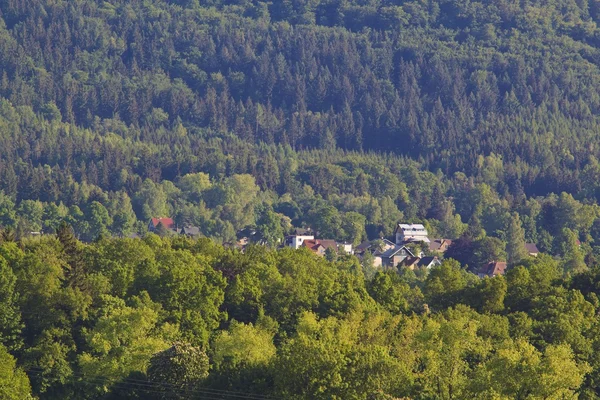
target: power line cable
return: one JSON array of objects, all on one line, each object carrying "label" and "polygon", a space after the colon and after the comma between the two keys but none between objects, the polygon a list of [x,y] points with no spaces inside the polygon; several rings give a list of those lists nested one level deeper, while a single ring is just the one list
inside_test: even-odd
[{"label": "power line cable", "polygon": [[[231,391],[207,388],[200,388],[188,389],[182,388],[177,385],[164,382],[154,382],[141,380],[130,378],[125,378],[119,381],[115,382],[107,378],[97,377],[90,377],[83,374],[84,373],[73,372],[72,374],[82,380],[92,380],[108,383],[112,386],[116,384],[130,384],[145,387],[157,388],[196,393],[201,394],[220,395],[239,399],[260,400],[276,400],[275,397],[243,392]],[[30,372],[43,373],[43,369],[34,367],[29,369]]]}]

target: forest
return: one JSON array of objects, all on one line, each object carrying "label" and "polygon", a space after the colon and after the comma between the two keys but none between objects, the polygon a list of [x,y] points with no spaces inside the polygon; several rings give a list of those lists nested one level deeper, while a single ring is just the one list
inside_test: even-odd
[{"label": "forest", "polygon": [[369,278],[355,256],[345,255],[331,262],[304,249],[265,250],[259,246],[250,246],[244,253],[223,247],[210,239],[163,238],[151,233],[142,239],[104,238],[88,245],[77,240],[69,227],[63,223],[56,234],[14,242],[4,234],[0,248],[0,398],[9,399],[131,399],[535,399],[596,398],[600,387],[600,320],[600,269],[596,267],[565,279],[558,261],[546,254],[520,261],[503,276],[480,279],[452,259],[430,270],[377,271]]},{"label": "forest", "polygon": [[[600,0],[467,1],[463,0],[106,0],[0,0],[0,399],[240,399],[552,399],[600,397],[599,315],[600,243]],[[279,249],[284,237],[295,228],[313,228],[321,237],[357,245],[367,240],[390,238],[399,222],[424,224],[431,237],[454,239],[442,265],[429,270],[379,270],[349,254],[318,258],[306,250]],[[202,239],[147,233],[150,218],[171,217],[178,226],[198,226]],[[473,274],[481,264],[499,260],[508,262],[507,275],[482,279]],[[250,228],[260,240],[241,252],[228,247]],[[524,243],[535,243],[541,252],[537,258],[528,257]]]}]

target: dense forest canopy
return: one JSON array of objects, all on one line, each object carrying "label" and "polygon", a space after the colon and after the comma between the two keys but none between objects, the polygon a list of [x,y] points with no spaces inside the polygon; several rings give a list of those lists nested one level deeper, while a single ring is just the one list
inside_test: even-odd
[{"label": "dense forest canopy", "polygon": [[[149,217],[172,216],[181,225],[198,225],[205,235],[232,242],[238,229],[273,219],[272,211],[284,220],[273,237],[281,237],[290,224],[312,226],[340,240],[353,241],[390,235],[399,219],[425,222],[436,235],[455,238],[465,231],[465,224],[479,218],[485,231],[504,240],[511,213],[518,212],[529,241],[539,243],[543,251],[558,254],[561,249],[552,245],[565,227],[576,232],[581,241],[593,245],[591,231],[598,212],[589,205],[597,202],[600,170],[597,140],[598,77],[596,44],[598,7],[594,2],[509,3],[497,2],[306,1],[167,2],[157,1],[70,2],[5,0],[0,3],[0,70],[0,139],[3,152],[0,161],[0,224],[18,229],[19,234],[35,231],[54,232],[59,221],[67,218],[81,239],[92,240],[101,234],[127,235],[135,231],[142,233]],[[571,193],[579,203],[566,199],[570,210],[556,209],[556,194]],[[249,190],[239,205],[236,186]]]},{"label": "dense forest canopy", "polygon": [[597,398],[600,372],[598,301],[600,272],[597,268],[564,280],[558,262],[545,254],[516,264],[505,276],[480,279],[451,260],[429,271],[379,271],[369,280],[354,256],[343,256],[332,263],[304,249],[267,250],[252,245],[243,253],[222,247],[209,239],[163,238],[151,233],[143,239],[106,238],[90,244],[79,243],[64,224],[55,235],[14,242],[5,237],[0,245],[0,398],[22,400],[33,394],[41,399],[422,399],[476,398],[533,399]]},{"label": "dense forest canopy", "polygon": [[[552,399],[600,397],[599,319],[600,201],[600,3],[596,0],[497,1],[403,0],[180,0],[0,0],[0,398],[81,399],[256,399]],[[398,222],[424,224],[431,238],[455,239],[440,267],[384,271],[374,269],[366,257],[329,253],[322,259],[306,250],[276,249],[293,227],[310,227],[323,238],[352,243],[391,237]],[[147,234],[150,219],[170,216],[178,227],[194,226],[207,238],[193,240],[162,230]],[[500,260],[508,262],[507,275],[481,279],[475,274],[481,265]],[[262,247],[247,246],[243,253],[227,247],[249,231],[256,232]],[[542,254],[529,258],[524,243],[535,243]]]},{"label": "dense forest canopy", "polygon": [[289,145],[296,150],[306,148],[386,151],[409,156],[431,169],[472,174],[479,155],[499,154],[509,166],[511,178],[518,179],[528,192],[541,194],[581,188],[580,173],[592,156],[599,158],[598,138],[599,84],[598,20],[600,7],[595,1],[507,2],[348,0],[263,1],[149,1],[71,2],[2,0],[0,38],[2,76],[0,94],[17,106],[29,106],[46,117],[89,128],[106,118],[133,128],[126,137],[161,143],[160,128],[183,125],[191,135],[231,132],[246,142]]}]

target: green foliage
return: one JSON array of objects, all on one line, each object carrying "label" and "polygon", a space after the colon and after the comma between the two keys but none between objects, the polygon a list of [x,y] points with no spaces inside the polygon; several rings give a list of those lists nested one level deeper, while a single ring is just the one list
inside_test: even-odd
[{"label": "green foliage", "polygon": [[9,354],[7,350],[4,346],[0,345],[0,397],[7,400],[15,400],[32,399],[30,383],[28,378],[24,371],[17,367],[15,358]]},{"label": "green foliage", "polygon": [[426,299],[427,303],[433,307],[440,308],[450,305],[460,303],[464,295],[464,291],[474,280],[471,275],[461,268],[460,264],[453,260],[446,260],[439,266],[433,267],[426,279],[423,291]]},{"label": "green foliage", "polygon": [[[0,245],[4,284],[1,314],[7,322],[3,327],[2,340],[18,350],[18,362],[31,372],[31,389],[18,368],[6,361],[8,380],[20,380],[5,390],[24,390],[42,398],[143,398],[149,390],[156,398],[187,398],[190,393],[225,391],[291,398],[387,398],[474,397],[518,397],[524,390],[536,398],[553,398],[598,390],[598,290],[596,268],[564,280],[559,261],[547,255],[524,259],[504,276],[481,279],[465,270],[457,261],[447,260],[428,272],[379,271],[367,281],[358,260],[345,254],[332,263],[306,250],[272,250],[252,245],[243,253],[225,249],[207,239],[196,240],[149,235],[144,239],[106,238],[90,244],[81,244],[64,225],[58,231],[57,238],[25,239],[19,244],[9,241]],[[84,269],[80,287],[70,286],[64,275],[74,256]]]},{"label": "green foliage", "polygon": [[132,371],[145,371],[152,355],[168,347],[165,339],[171,335],[173,330],[170,326],[158,327],[158,312],[154,310],[152,304],[140,304],[134,307],[126,306],[123,300],[108,296],[102,296],[103,304],[99,310],[99,316],[95,325],[90,329],[82,332],[89,350],[81,353],[78,358],[78,363],[85,376],[107,378],[111,383],[127,377]]},{"label": "green foliage", "polygon": [[[600,146],[599,3],[595,1],[556,0],[543,2],[339,0],[227,1],[81,1],[7,0],[0,5],[0,398],[80,399],[147,398],[149,394],[185,396],[191,391],[215,393],[236,392],[293,399],[492,398],[547,399],[596,397],[600,390],[598,239],[600,235]],[[367,239],[390,239],[398,222],[424,223],[433,238],[454,239],[441,266],[426,270],[382,272],[373,268],[372,253],[360,259],[329,250],[325,259],[306,250],[275,249],[293,227],[310,227],[323,238],[358,244]],[[176,236],[162,224],[157,234],[147,234],[149,218],[172,217],[178,228],[194,226],[210,239],[193,240]],[[506,277],[479,279],[473,273],[490,261],[509,261]],[[246,230],[267,247],[248,246],[243,253],[210,241],[236,243],[238,231]],[[524,252],[524,241],[536,243],[543,253],[533,259]],[[144,239],[123,239],[136,233]]]},{"label": "green foliage", "polygon": [[169,348],[161,352],[154,354],[150,360],[147,372],[149,382],[158,384],[164,392],[159,398],[168,399],[186,398],[186,393],[193,392],[208,375],[209,365],[209,361],[208,357],[204,351],[187,343],[176,342]]},{"label": "green foliage", "polygon": [[16,284],[17,278],[12,270],[4,258],[0,255],[0,342],[9,350],[16,351],[22,346],[20,334],[22,327],[20,312],[18,308],[18,293],[16,290]]}]

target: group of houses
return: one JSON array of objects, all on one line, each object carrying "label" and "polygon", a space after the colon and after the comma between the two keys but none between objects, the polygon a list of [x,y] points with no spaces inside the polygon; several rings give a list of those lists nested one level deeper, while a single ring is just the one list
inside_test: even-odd
[{"label": "group of houses", "polygon": [[[452,239],[429,239],[427,229],[421,224],[405,224],[399,223],[394,231],[395,243],[386,239],[365,242],[356,247],[354,254],[359,257],[363,258],[367,252],[371,254],[373,261],[373,266],[388,269],[408,268],[412,270],[416,268],[430,268],[441,264],[441,259],[452,244]],[[478,267],[478,277],[491,277],[504,274],[507,269],[507,262],[499,260],[495,260]],[[526,243],[525,247],[530,256],[537,256],[539,251],[535,243]],[[423,250],[428,251],[427,256]]]},{"label": "group of houses", "polygon": [[309,229],[296,228],[292,233],[285,238],[284,245],[293,249],[306,248],[318,255],[323,256],[325,255],[328,249],[336,253],[355,254],[352,245],[346,242],[338,242],[332,239],[315,239],[315,233]]},{"label": "group of houses", "polygon": [[[373,266],[385,269],[400,268],[407,268],[413,270],[416,268],[426,268],[428,269],[441,264],[441,257],[453,241],[446,239],[438,239],[430,240],[426,228],[421,224],[398,224],[394,232],[395,242],[385,239],[364,242],[357,247],[355,254],[363,259],[368,252],[373,257]],[[430,255],[426,255],[424,250],[429,249]]]},{"label": "group of houses", "polygon": [[202,236],[201,232],[199,228],[194,226],[188,226],[178,227],[172,218],[151,218],[148,225],[148,231],[154,233],[161,233],[176,234],[183,235],[195,238]]},{"label": "group of houses", "polygon": [[425,227],[420,224],[399,224],[394,234],[395,238],[395,243],[387,239],[383,239],[363,242],[355,248],[349,243],[336,241],[331,239],[315,239],[315,233],[310,230],[297,228],[289,235],[285,239],[284,245],[295,249],[306,248],[320,256],[324,256],[328,249],[337,253],[353,254],[362,259],[369,253],[373,259],[373,267],[386,269],[397,268],[402,266],[412,269],[417,268],[429,268],[441,264],[440,257],[436,255],[426,256],[423,251],[416,251],[412,244],[427,243],[430,249],[442,255],[452,242],[446,239],[430,241]]},{"label": "group of houses", "polygon": [[[387,269],[407,268],[413,270],[417,268],[423,268],[428,269],[440,264],[443,257],[452,244],[452,239],[430,239],[426,227],[421,224],[408,224],[398,223],[394,233],[394,241],[383,238],[364,242],[354,248],[351,244],[330,239],[317,238],[315,232],[309,229],[297,228],[284,239],[283,246],[295,249],[305,248],[319,256],[325,256],[327,252],[351,254],[363,259],[368,256],[372,261],[372,266],[376,268]],[[158,233],[165,232],[193,237],[202,237],[199,227],[191,226],[178,227],[171,218],[152,218],[148,225],[148,231]],[[507,262],[498,260],[479,267],[477,274],[481,277],[502,275],[506,272]],[[253,239],[257,232],[248,228],[238,232],[238,241],[229,245],[242,250],[251,242],[261,244],[261,242]],[[534,243],[527,243],[526,247],[530,256],[537,256],[539,252]]]}]

